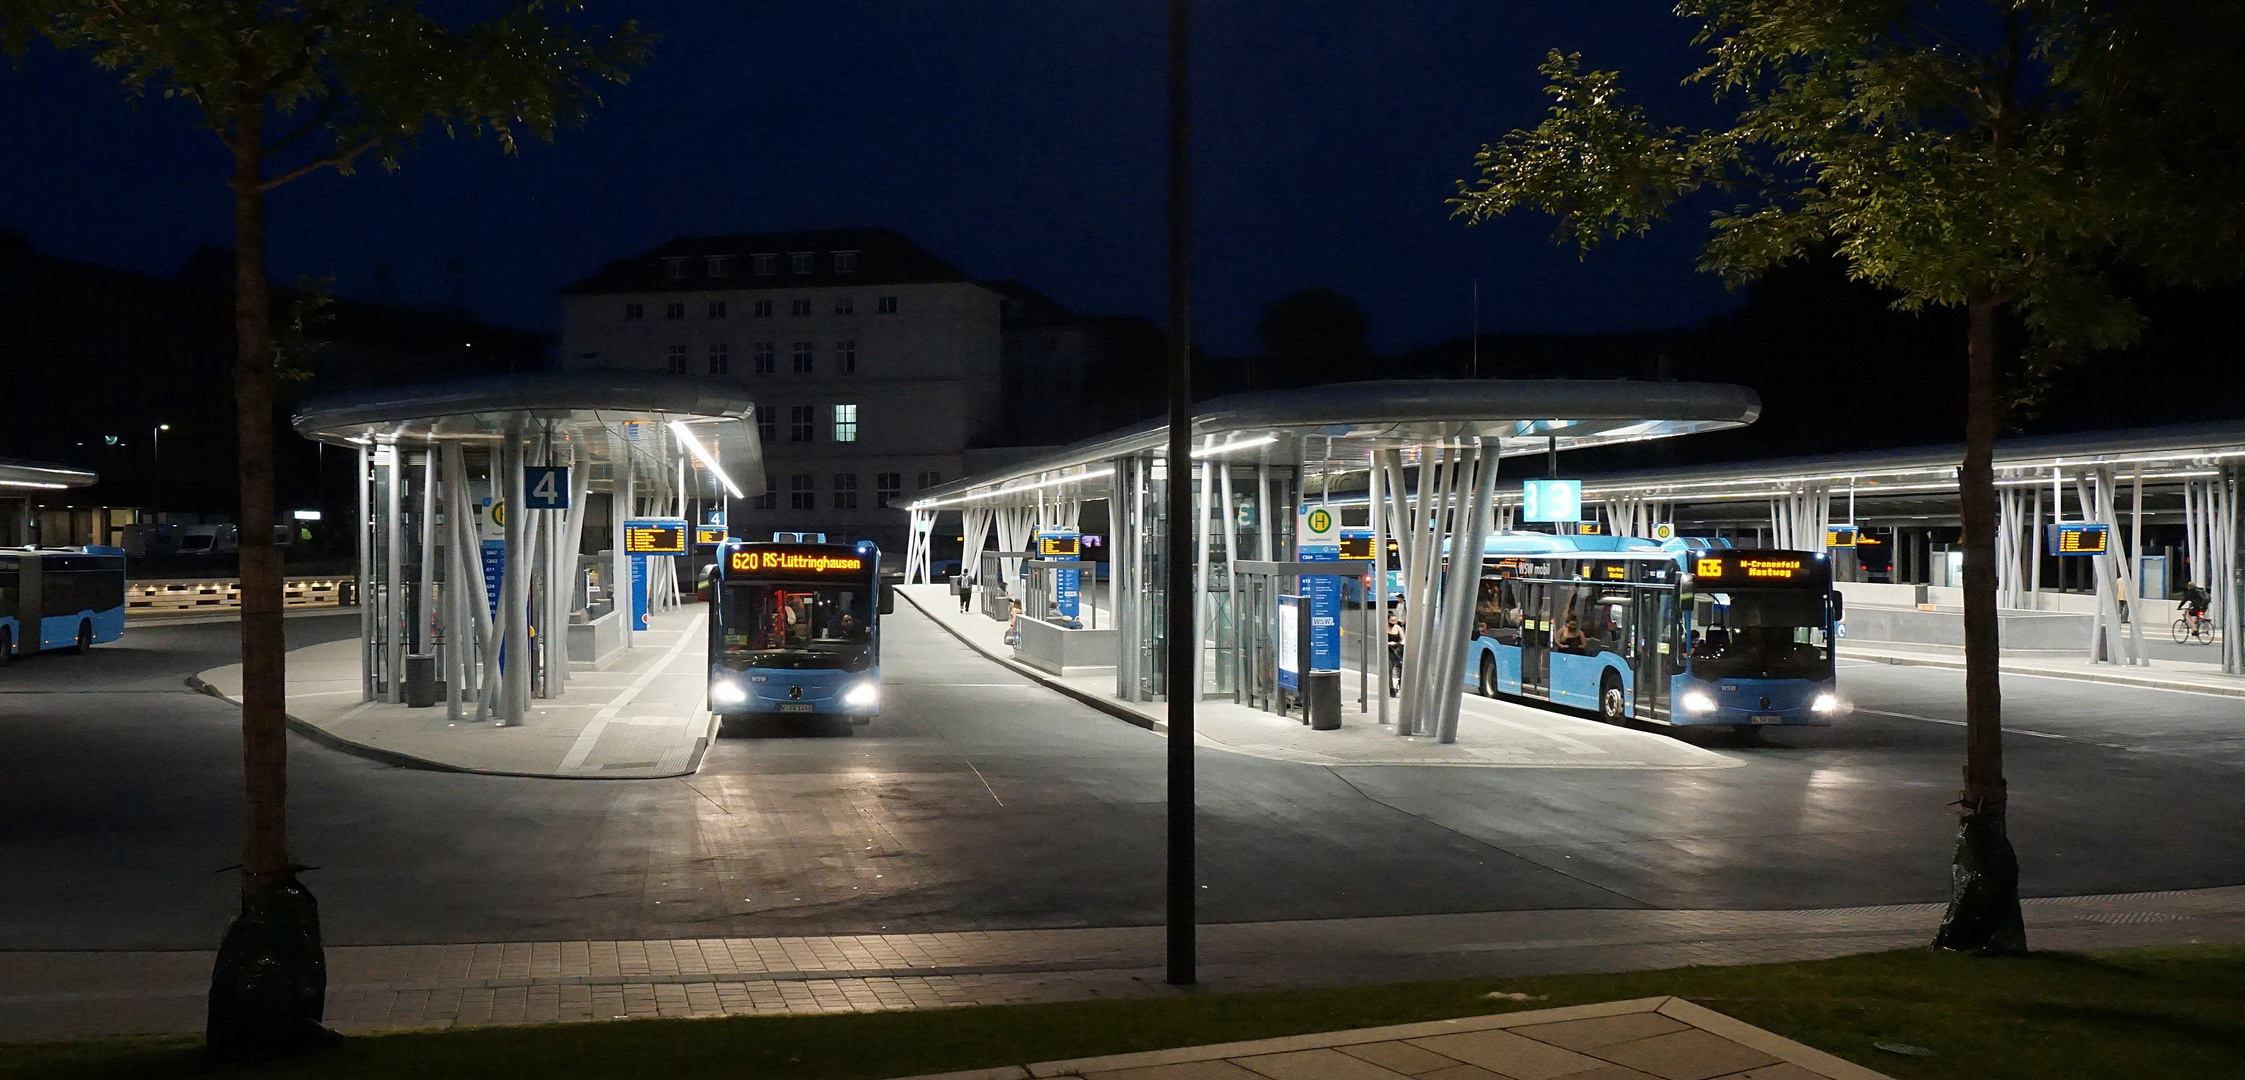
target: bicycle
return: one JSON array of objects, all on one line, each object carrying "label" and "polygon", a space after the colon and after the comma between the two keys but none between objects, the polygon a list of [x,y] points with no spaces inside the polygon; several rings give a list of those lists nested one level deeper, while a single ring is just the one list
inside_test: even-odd
[{"label": "bicycle", "polygon": [[2172,626],[2173,640],[2179,644],[2191,643],[2204,644],[2211,644],[2213,640],[2213,628],[2210,621],[2196,612],[2189,612],[2184,616],[2175,620]]}]

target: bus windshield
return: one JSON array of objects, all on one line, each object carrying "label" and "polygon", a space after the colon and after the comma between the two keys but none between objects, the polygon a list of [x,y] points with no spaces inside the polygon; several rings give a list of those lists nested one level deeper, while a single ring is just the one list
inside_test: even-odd
[{"label": "bus windshield", "polygon": [[873,639],[871,591],[863,584],[805,584],[754,582],[726,584],[721,604],[723,665],[732,671],[750,668],[864,670],[870,665]]},{"label": "bus windshield", "polygon": [[1692,605],[1691,673],[1701,678],[1826,679],[1832,676],[1832,655],[1822,593],[1789,589],[1750,589],[1698,594]]}]

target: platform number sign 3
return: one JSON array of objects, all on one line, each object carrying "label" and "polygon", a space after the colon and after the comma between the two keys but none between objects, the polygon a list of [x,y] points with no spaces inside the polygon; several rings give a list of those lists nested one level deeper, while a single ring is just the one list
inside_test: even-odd
[{"label": "platform number sign 3", "polygon": [[552,510],[569,509],[570,471],[564,467],[526,467],[524,471],[525,508],[532,510]]}]

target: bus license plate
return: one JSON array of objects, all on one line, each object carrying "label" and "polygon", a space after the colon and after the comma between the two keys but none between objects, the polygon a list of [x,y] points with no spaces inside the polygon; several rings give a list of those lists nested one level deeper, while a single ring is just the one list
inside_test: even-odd
[{"label": "bus license plate", "polygon": [[780,704],[780,711],[784,713],[812,713],[816,707],[811,703],[786,702]]},{"label": "bus license plate", "polygon": [[1783,724],[1784,718],[1780,715],[1762,714],[1751,716],[1751,723],[1755,725]]}]

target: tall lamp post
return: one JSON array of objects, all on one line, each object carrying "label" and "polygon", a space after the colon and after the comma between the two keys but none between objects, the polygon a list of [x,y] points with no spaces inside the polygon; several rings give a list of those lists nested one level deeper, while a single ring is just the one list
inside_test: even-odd
[{"label": "tall lamp post", "polygon": [[152,454],[154,463],[160,464],[160,437],[162,432],[170,430],[171,425],[167,423],[161,423],[154,426],[152,430],[152,444],[153,450]]},{"label": "tall lamp post", "polygon": [[1166,463],[1167,489],[1166,583],[1167,797],[1167,982],[1180,986],[1197,982],[1195,829],[1194,710],[1200,688],[1193,676],[1198,648],[1192,597],[1196,585],[1191,547],[1194,506],[1191,489],[1191,413],[1188,161],[1188,0],[1169,0],[1168,290],[1169,404]]}]

